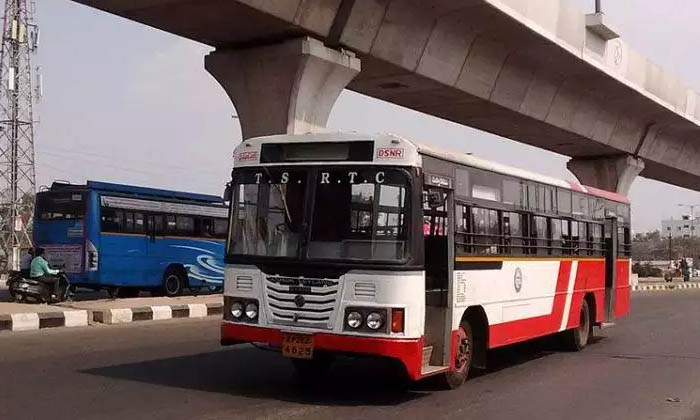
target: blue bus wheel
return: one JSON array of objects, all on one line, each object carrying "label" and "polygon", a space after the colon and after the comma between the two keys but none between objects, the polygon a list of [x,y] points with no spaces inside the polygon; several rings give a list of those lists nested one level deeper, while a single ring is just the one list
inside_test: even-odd
[{"label": "blue bus wheel", "polygon": [[186,285],[185,275],[182,270],[173,267],[166,270],[163,281],[162,287],[162,291],[165,296],[177,296],[181,294]]}]

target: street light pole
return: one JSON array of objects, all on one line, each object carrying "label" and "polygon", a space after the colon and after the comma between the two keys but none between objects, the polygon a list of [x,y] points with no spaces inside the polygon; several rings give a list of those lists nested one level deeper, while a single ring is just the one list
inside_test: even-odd
[{"label": "street light pole", "polygon": [[[695,207],[700,207],[700,204],[678,204],[679,207],[688,207],[690,210],[690,227],[691,231],[690,236],[691,245],[693,254],[693,259],[698,258],[697,253],[694,246],[692,246],[694,244],[693,239],[695,236],[695,215],[694,211]],[[685,249],[683,257],[685,258]],[[695,260],[693,264],[695,266]]]}]

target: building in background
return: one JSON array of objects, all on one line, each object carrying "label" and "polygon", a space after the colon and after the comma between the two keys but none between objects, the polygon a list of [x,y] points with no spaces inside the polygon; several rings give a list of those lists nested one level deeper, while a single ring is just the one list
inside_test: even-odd
[{"label": "building in background", "polygon": [[700,229],[700,221],[698,216],[694,218],[689,215],[684,215],[679,219],[674,219],[662,220],[661,225],[661,237],[668,237],[669,235],[673,238],[689,238],[698,237],[700,233],[697,229]]}]

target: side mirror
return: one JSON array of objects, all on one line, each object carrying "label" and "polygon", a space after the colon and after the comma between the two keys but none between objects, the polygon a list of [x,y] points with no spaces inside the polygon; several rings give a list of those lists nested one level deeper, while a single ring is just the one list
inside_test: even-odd
[{"label": "side mirror", "polygon": [[226,184],[225,189],[223,195],[223,200],[226,202],[230,202],[232,199],[232,187],[230,182]]},{"label": "side mirror", "polygon": [[427,200],[428,206],[432,209],[434,209],[440,207],[444,204],[444,201],[442,192],[434,190],[429,190],[427,196]]}]

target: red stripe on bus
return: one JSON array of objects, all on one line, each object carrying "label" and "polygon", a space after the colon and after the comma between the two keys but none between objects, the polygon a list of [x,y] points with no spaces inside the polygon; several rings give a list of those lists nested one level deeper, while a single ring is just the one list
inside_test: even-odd
[{"label": "red stripe on bus", "polygon": [[491,325],[489,329],[489,348],[494,348],[550,334],[558,330],[562,322],[572,261],[562,261],[560,265],[558,277],[555,290],[555,294],[551,313],[547,315]]},{"label": "red stripe on bus", "polygon": [[[399,360],[403,363],[410,378],[416,380],[421,378],[423,339],[402,339],[380,338],[323,333],[313,333],[314,349],[341,352],[391,357]],[[225,322],[221,324],[221,343],[246,342],[264,343],[274,346],[281,346],[282,340],[282,331],[274,328],[267,328],[250,325]]]}]

